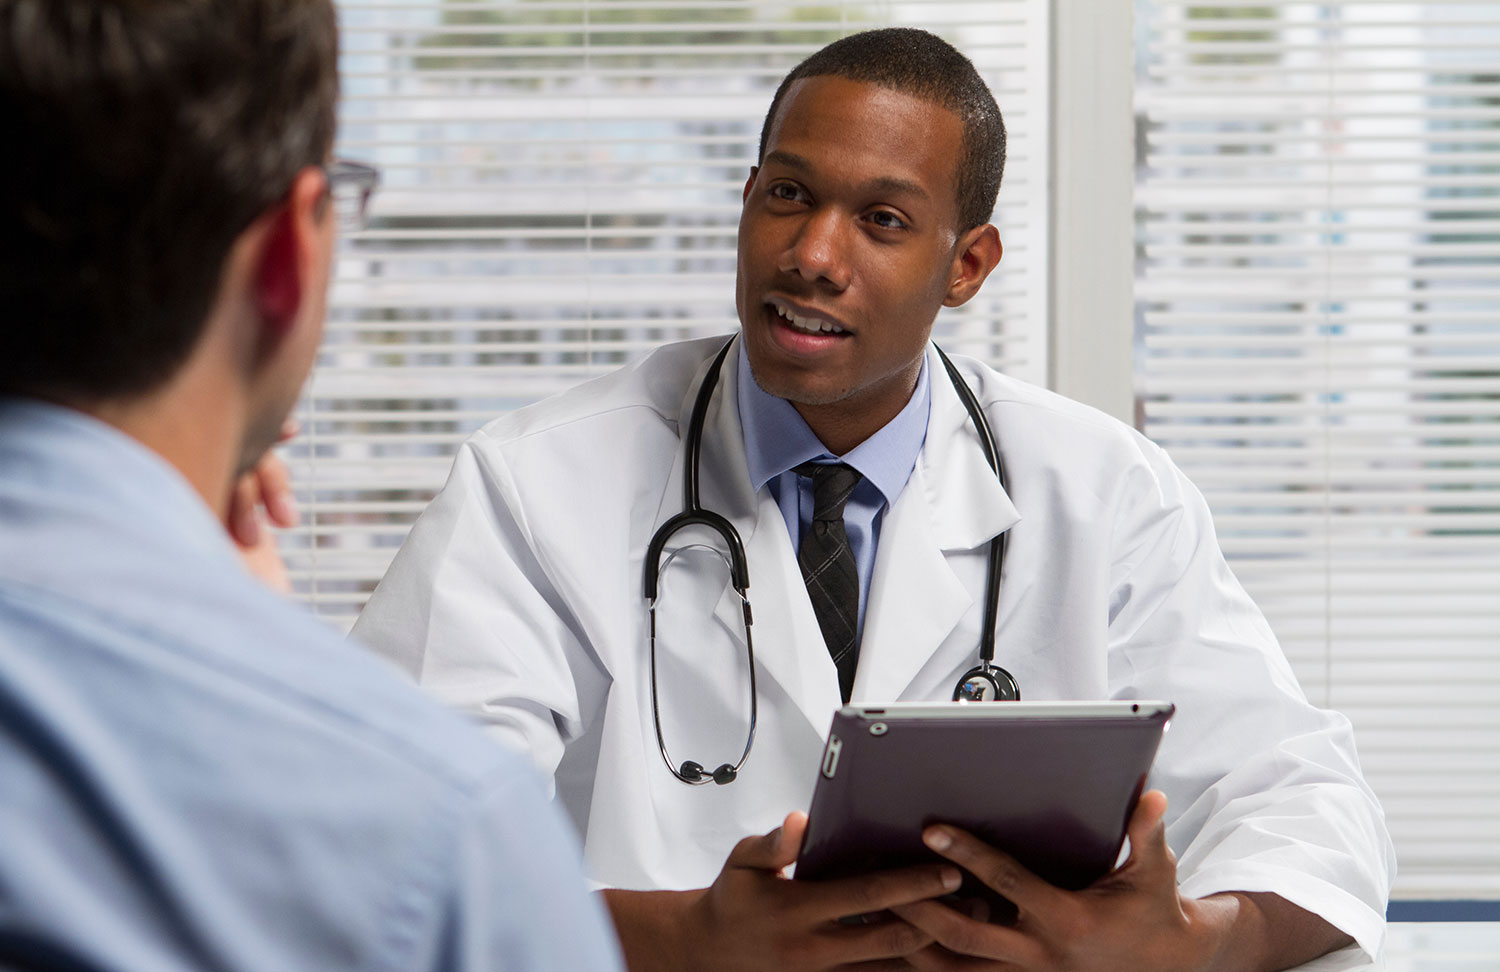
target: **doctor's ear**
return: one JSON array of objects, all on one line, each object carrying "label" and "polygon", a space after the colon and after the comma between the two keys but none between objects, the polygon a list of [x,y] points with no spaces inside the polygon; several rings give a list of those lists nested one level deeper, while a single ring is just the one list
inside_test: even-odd
[{"label": "doctor's ear", "polygon": [[961,235],[955,248],[955,254],[950,268],[949,285],[943,300],[943,306],[956,307],[967,302],[976,294],[990,273],[1000,261],[1003,249],[996,227],[990,223],[973,228]]},{"label": "doctor's ear", "polygon": [[752,166],[748,177],[743,189],[742,196],[742,203],[747,202],[758,174],[758,166]]}]

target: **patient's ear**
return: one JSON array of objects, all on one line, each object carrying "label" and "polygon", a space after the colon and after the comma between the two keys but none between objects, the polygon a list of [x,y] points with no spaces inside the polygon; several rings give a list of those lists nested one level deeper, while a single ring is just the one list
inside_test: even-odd
[{"label": "patient's ear", "polygon": [[308,166],[299,173],[281,203],[261,216],[265,222],[254,273],[254,304],[267,328],[266,338],[281,337],[291,328],[309,295],[323,285],[318,279],[318,268],[326,262],[325,249],[331,246],[331,232],[324,223],[331,218],[326,177],[320,169]]}]

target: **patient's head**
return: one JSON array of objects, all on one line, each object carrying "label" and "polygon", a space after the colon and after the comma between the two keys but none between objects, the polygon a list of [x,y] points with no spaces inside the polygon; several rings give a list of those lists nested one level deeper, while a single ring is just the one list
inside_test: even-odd
[{"label": "patient's head", "polygon": [[197,345],[220,292],[228,256],[246,228],[288,196],[300,174],[326,160],[332,143],[337,86],[335,17],[329,0],[0,0],[0,244],[0,390],[71,402],[116,399],[146,393],[171,377]]}]

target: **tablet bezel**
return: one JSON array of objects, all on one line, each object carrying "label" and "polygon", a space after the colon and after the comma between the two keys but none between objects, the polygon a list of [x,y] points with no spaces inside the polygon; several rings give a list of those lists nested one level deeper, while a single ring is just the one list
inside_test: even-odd
[{"label": "tablet bezel", "polygon": [[959,720],[1002,721],[1016,719],[1035,719],[1055,717],[1134,718],[1150,719],[1159,713],[1168,720],[1175,710],[1172,703],[1157,700],[1097,701],[927,702],[896,702],[881,704],[846,704],[834,716],[886,718],[891,719],[927,718]]}]

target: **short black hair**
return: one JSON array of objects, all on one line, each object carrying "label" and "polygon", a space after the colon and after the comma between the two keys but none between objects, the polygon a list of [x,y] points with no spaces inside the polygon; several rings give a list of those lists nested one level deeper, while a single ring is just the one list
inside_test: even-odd
[{"label": "short black hair", "polygon": [[285,195],[297,171],[325,161],[333,140],[337,91],[337,32],[332,0],[0,0],[0,211],[0,391],[66,400],[122,398],[149,391],[173,375],[201,337],[231,244],[256,217]]},{"label": "short black hair", "polygon": [[786,92],[795,81],[809,77],[834,76],[899,91],[934,103],[958,115],[963,125],[962,150],[957,165],[957,201],[961,232],[986,223],[993,212],[1005,162],[1006,136],[1002,115],[990,90],[967,57],[936,35],[916,28],[893,27],[857,33],[833,42],[805,59],[783,79],[773,98],[762,127],[757,161],[763,161],[768,136]]}]

